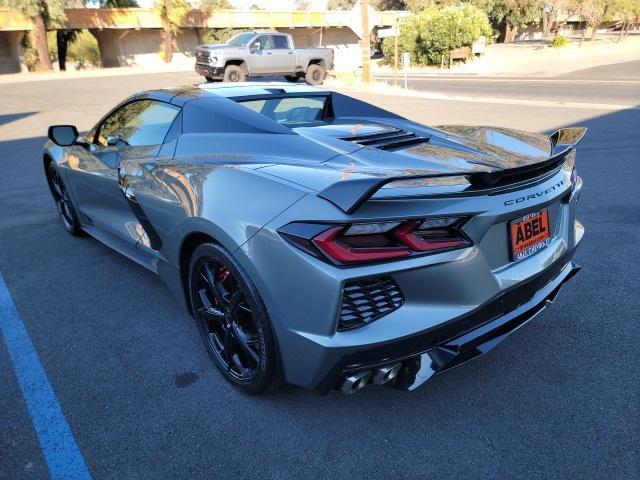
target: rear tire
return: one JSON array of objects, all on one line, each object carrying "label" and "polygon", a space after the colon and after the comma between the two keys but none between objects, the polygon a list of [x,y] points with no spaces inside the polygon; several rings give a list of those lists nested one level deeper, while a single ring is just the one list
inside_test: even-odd
[{"label": "rear tire", "polygon": [[192,256],[189,267],[189,298],[193,314],[198,325],[207,349],[214,363],[228,382],[247,394],[261,394],[268,390],[276,380],[278,368],[275,341],[266,309],[255,286],[245,271],[231,255],[221,246],[211,243],[206,243],[197,247]]},{"label": "rear tire", "polygon": [[308,65],[307,71],[305,75],[305,80],[308,84],[313,85],[321,85],[324,80],[326,75],[326,71],[324,67],[320,65],[316,64]]},{"label": "rear tire", "polygon": [[223,82],[230,82],[234,83],[239,82],[244,82],[246,78],[246,74],[244,70],[240,66],[234,65],[229,65],[225,68]]},{"label": "rear tire", "polygon": [[285,75],[284,77],[286,81],[293,83],[297,83],[300,77],[296,75]]},{"label": "rear tire", "polygon": [[83,236],[84,234],[77,216],[75,209],[62,179],[59,174],[53,160],[48,164],[46,173],[48,184],[63,224],[66,230],[71,234],[75,236]]}]

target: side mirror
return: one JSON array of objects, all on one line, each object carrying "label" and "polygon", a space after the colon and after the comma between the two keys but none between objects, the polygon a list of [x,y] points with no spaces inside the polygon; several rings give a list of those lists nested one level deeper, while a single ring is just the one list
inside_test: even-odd
[{"label": "side mirror", "polygon": [[259,51],[260,49],[260,44],[257,42],[250,44],[250,53],[255,53]]},{"label": "side mirror", "polygon": [[117,135],[108,135],[106,138],[107,145],[110,146],[117,146],[119,141],[120,141],[120,137]]},{"label": "side mirror", "polygon": [[57,145],[62,146],[70,146],[75,144],[78,137],[78,132],[76,127],[72,125],[55,125],[49,127],[48,132],[48,138],[52,141]]}]

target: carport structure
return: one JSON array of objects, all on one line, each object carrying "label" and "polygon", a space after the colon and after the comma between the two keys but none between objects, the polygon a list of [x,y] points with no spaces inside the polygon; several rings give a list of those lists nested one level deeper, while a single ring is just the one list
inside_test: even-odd
[{"label": "carport structure", "polygon": [[[347,11],[237,11],[231,10],[213,11],[192,10],[186,17],[176,41],[175,62],[189,60],[196,46],[204,42],[208,32],[217,29],[270,29],[293,35],[297,47],[321,46],[333,48],[336,56],[336,69],[359,62],[359,16]],[[162,21],[154,10],[137,8],[107,9],[65,9],[67,19],[66,30],[89,30],[97,38],[103,67],[129,66],[134,65],[146,66],[161,63]],[[22,41],[26,32],[32,29],[31,19],[17,12],[7,9],[0,9],[0,73],[18,72],[25,69],[22,54]],[[377,12],[371,10],[369,17],[370,29],[393,26],[400,12],[389,11]]]}]

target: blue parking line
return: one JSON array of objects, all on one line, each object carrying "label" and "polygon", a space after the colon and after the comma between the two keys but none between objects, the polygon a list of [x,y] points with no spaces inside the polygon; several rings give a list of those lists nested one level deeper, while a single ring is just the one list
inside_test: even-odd
[{"label": "blue parking line", "polygon": [[1,274],[0,275],[0,329],[12,363],[14,371],[23,395],[42,449],[52,479],[77,480],[92,479],[45,372]]}]

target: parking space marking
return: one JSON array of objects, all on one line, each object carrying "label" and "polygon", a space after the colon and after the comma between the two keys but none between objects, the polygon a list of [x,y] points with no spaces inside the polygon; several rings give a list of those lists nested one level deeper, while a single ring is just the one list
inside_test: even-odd
[{"label": "parking space marking", "polygon": [[0,273],[0,330],[13,365],[13,369],[32,420],[50,474],[53,479],[78,480],[92,479],[44,369],[40,361],[3,278]]}]

